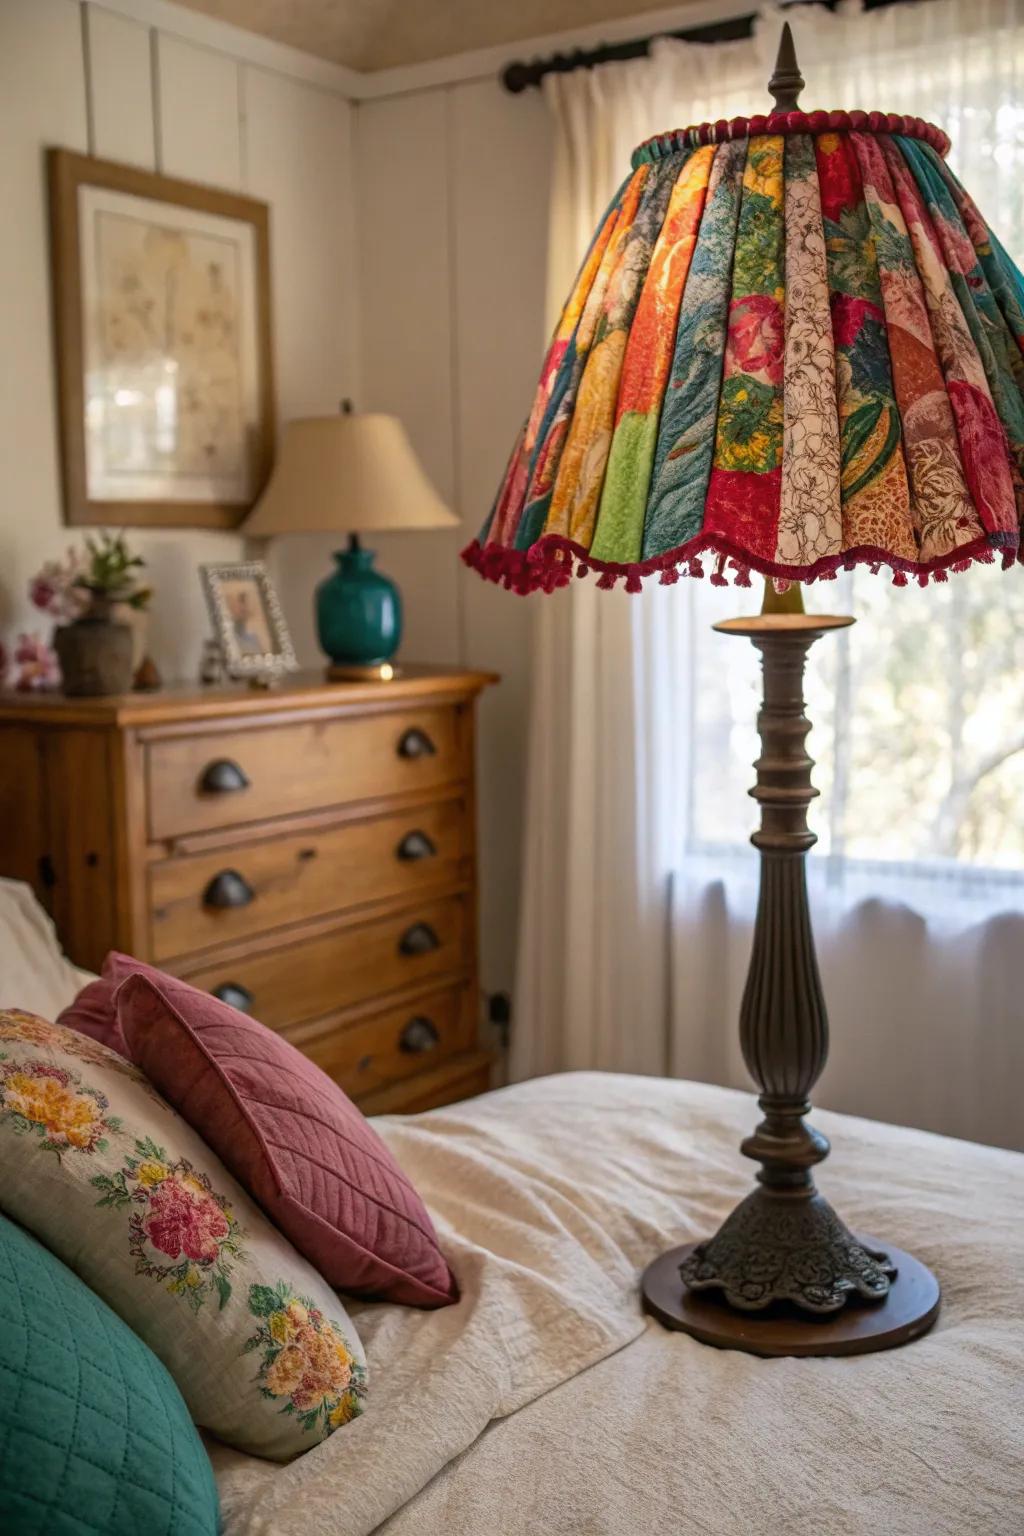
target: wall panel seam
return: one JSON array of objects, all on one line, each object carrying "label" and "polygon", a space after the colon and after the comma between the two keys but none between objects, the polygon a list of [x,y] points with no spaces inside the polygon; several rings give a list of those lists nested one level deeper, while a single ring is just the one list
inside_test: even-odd
[{"label": "wall panel seam", "polygon": [[96,152],[96,144],[92,68],[90,25],[90,6],[83,0],[79,7],[80,14],[85,106],[87,151],[90,156],[94,156]]},{"label": "wall panel seam", "polygon": [[164,174],[162,106],[159,51],[160,33],[156,27],[150,29],[150,49],[151,95],[153,124],[154,165],[157,173]]},{"label": "wall panel seam", "polygon": [[[446,209],[450,371],[451,387],[451,414],[452,487],[455,510],[461,521],[463,515],[462,497],[463,481],[461,455],[462,440],[461,415],[462,394],[460,377],[458,287],[458,238],[456,208],[455,87],[445,92],[445,176],[447,191]],[[457,567],[455,587],[457,654],[460,665],[465,665],[466,651],[466,613],[464,572],[460,561]],[[462,530],[460,526],[459,535],[461,543]]]}]

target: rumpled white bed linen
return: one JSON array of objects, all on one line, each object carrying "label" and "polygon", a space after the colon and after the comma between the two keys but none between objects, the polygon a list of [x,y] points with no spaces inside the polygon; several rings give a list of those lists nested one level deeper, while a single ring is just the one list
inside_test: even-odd
[{"label": "rumpled white bed linen", "polygon": [[80,970],[67,959],[60,947],[53,922],[36,900],[28,883],[0,877],[0,1008],[19,1008],[52,1021],[73,1000],[80,988],[93,979],[92,973]]},{"label": "rumpled white bed linen", "polygon": [[757,1110],[747,1095],[690,1082],[584,1073],[535,1080],[418,1117],[375,1122],[431,1208],[464,1294],[459,1305],[433,1313],[377,1304],[353,1308],[370,1362],[371,1390],[367,1414],[285,1468],[210,1444],[230,1536],[438,1536],[748,1536],[878,1536],[1009,1536],[1024,1529],[1024,1156],[825,1112],[813,1117],[834,1143],[819,1182],[855,1228],[913,1251],[939,1274],[945,1295],[939,1321],[929,1336],[900,1350],[851,1359],[771,1361],[710,1349],[643,1318],[636,1293],[639,1271],[665,1247],[708,1233],[749,1187],[752,1168],[736,1151]]}]

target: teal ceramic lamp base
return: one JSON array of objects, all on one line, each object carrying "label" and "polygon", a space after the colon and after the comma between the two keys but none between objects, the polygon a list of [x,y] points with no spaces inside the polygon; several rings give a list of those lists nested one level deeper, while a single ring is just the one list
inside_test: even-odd
[{"label": "teal ceramic lamp base", "polygon": [[336,553],[337,569],[317,587],[315,602],[319,643],[331,662],[329,675],[378,676],[391,675],[387,668],[400,643],[402,628],[402,609],[399,591],[392,581],[373,569],[374,552],[361,548],[357,535],[351,534],[347,548]]}]

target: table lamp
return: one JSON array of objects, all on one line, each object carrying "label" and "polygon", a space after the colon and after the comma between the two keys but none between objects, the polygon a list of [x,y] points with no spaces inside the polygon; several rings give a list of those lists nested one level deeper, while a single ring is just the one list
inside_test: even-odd
[{"label": "table lamp", "polygon": [[441,500],[422,469],[401,423],[391,415],[353,412],[347,400],[338,415],[294,420],[286,425],[281,449],[267,490],[243,526],[245,535],[258,537],[297,532],[348,532],[347,546],[335,554],[337,569],[316,588],[315,607],[319,644],[331,661],[326,674],[333,679],[390,678],[396,674],[391,662],[402,637],[402,605],[397,585],[373,568],[374,552],[361,546],[358,532],[441,528],[455,526],[458,520]]},{"label": "table lamp", "polygon": [[750,970],[741,1006],[741,1043],[764,1116],[741,1150],[760,1164],[757,1185],[714,1235],[655,1259],[640,1282],[645,1308],[663,1322],[710,1343],[766,1355],[849,1354],[904,1343],[927,1330],[939,1310],[939,1283],[921,1263],[873,1236],[852,1233],[816,1189],[812,1172],[830,1146],[804,1119],[827,1053],[827,1018],[812,936],[805,875],[812,762],[806,753],[803,672],[808,647],[852,618],[804,613],[800,585],[861,564],[925,585],[981,561],[1014,565],[1018,552],[1024,454],[1024,281],[945,162],[947,135],[918,119],[872,112],[799,112],[801,79],[786,25],[770,90],[777,108],[770,114],[667,132],[641,145],[587,252],[549,348],[530,415],[517,441],[491,514],[463,558],[482,574],[517,592],[550,591],[594,571],[598,587],[639,591],[644,577],[672,585],[681,573],[749,586],[751,571],[767,577],[763,613],[714,626],[750,639],[762,655],[764,693],[754,795],[760,806],[760,888]]}]

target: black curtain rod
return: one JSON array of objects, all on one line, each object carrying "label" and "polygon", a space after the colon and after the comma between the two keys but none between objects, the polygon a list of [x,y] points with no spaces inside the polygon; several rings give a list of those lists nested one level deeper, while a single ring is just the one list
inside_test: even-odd
[{"label": "black curtain rod", "polygon": [[[700,27],[677,30],[615,44],[608,44],[589,49],[576,49],[569,53],[557,53],[545,58],[510,63],[501,73],[502,84],[509,93],[518,94],[529,88],[539,86],[546,74],[565,73],[602,64],[646,56],[657,37],[669,37],[691,43],[712,44],[745,39],[752,35],[756,12]],[[901,0],[864,0],[864,10],[870,10],[897,3]],[[837,0],[796,0],[790,9],[801,3],[816,3],[830,10],[835,10]]]}]

